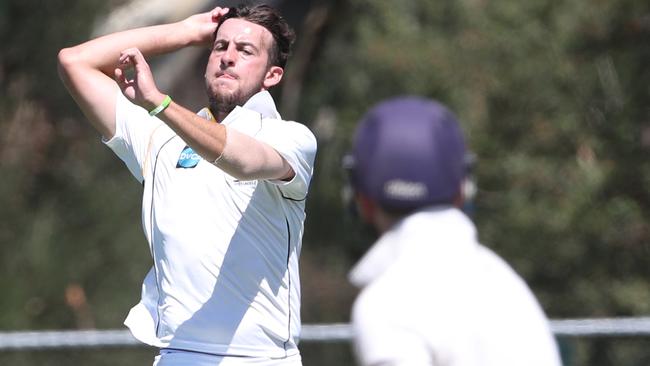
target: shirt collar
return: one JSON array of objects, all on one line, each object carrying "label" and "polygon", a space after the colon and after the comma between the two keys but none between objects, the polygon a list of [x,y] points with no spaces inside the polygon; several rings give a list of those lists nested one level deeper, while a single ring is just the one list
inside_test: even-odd
[{"label": "shirt collar", "polygon": [[[282,119],[277,109],[274,101],[271,95],[268,91],[264,90],[253,95],[242,107],[238,106],[234,108],[222,122],[228,124],[232,118],[239,113],[239,109],[243,108],[252,111],[259,113],[263,118]],[[216,119],[206,106],[197,113],[200,116],[211,121],[216,121]]]},{"label": "shirt collar", "polygon": [[242,107],[247,109],[252,110],[261,114],[263,118],[281,119],[280,115],[277,110],[275,103],[271,95],[268,91],[264,90],[257,93],[250,98]]},{"label": "shirt collar", "polygon": [[[363,288],[380,276],[407,250],[446,250],[446,245],[436,246],[436,238],[458,238],[469,237],[472,241],[476,241],[476,231],[472,222],[459,209],[446,207],[435,207],[410,215],[397,223],[377,240],[357,264],[351,270],[348,277],[351,283],[359,288]],[[431,248],[416,248],[422,245],[422,241],[417,238],[423,234],[428,237]],[[460,241],[452,245],[461,245]]]}]

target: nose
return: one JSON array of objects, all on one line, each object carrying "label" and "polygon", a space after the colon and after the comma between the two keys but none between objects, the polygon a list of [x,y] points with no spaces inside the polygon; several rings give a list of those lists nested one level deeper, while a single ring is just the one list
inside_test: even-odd
[{"label": "nose", "polygon": [[231,42],[223,53],[221,57],[221,63],[223,67],[229,67],[235,65],[237,54],[236,46],[235,44]]}]

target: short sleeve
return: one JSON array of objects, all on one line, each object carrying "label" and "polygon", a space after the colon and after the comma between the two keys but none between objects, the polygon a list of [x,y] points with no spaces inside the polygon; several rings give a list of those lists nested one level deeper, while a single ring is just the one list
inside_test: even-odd
[{"label": "short sleeve", "polygon": [[159,119],[149,116],[146,110],[132,103],[117,89],[116,108],[115,135],[107,140],[102,138],[102,142],[108,146],[125,164],[131,173],[141,184],[144,180],[142,169],[146,156],[150,137],[156,128],[162,123]]},{"label": "short sleeve", "polygon": [[285,181],[271,180],[271,182],[277,185],[285,198],[296,200],[304,200],[307,194],[309,185],[313,174],[314,164],[317,147],[316,139],[312,132],[305,126],[296,122],[266,119],[264,119],[261,131],[255,137],[271,146],[286,160],[295,172],[295,177],[290,181]]}]

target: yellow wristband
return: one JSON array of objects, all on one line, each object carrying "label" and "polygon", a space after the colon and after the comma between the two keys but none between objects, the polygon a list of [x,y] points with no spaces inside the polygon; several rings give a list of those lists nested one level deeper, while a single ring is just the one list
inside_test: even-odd
[{"label": "yellow wristband", "polygon": [[172,100],[170,96],[166,95],[162,103],[148,113],[151,117],[155,116],[167,108],[170,104]]}]

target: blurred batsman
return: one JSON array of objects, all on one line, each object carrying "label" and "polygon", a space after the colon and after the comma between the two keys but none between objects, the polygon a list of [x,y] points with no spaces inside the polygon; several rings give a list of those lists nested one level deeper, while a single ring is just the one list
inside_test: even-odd
[{"label": "blurred batsman", "polygon": [[[153,260],[153,267],[144,280],[141,301],[130,312],[125,322],[137,339],[162,349],[153,364],[159,366],[196,365],[302,365],[297,345],[300,331],[300,284],[298,263],[305,217],[305,201],[313,171],[316,148],[315,136],[304,125],[282,119],[268,90],[280,83],[294,37],[294,32],[276,10],[266,5],[221,8],[191,16],[183,21],[117,32],[59,51],[59,68],[62,79],[82,111],[103,137],[103,141],[126,165],[143,187],[142,222]],[[202,46],[211,50],[205,70],[206,107],[196,114],[175,102],[170,96],[157,88],[147,58],[173,52],[189,46]]]},{"label": "blurred batsman", "polygon": [[418,97],[397,97],[380,103],[369,111],[358,126],[352,151],[344,161],[349,172],[357,209],[363,220],[381,235],[350,273],[351,282],[362,289],[353,306],[352,321],[355,334],[355,350],[361,365],[429,365],[552,366],[561,364],[556,344],[544,312],[523,280],[501,258],[478,242],[475,226],[460,209],[463,203],[463,187],[466,176],[466,150],[462,133],[455,116],[440,103]]}]

